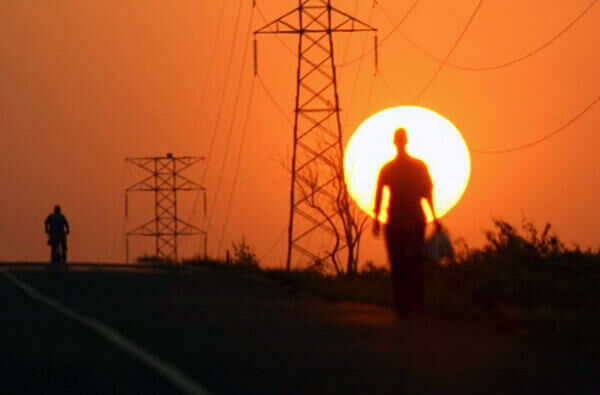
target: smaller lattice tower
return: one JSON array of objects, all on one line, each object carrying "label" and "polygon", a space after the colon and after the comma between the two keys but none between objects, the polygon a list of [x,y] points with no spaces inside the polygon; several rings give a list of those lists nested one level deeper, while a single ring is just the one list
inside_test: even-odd
[{"label": "smaller lattice tower", "polygon": [[154,217],[142,225],[126,232],[126,261],[129,262],[129,238],[133,236],[155,237],[155,256],[159,259],[163,259],[178,262],[178,236],[199,236],[203,237],[204,255],[206,255],[207,232],[198,227],[178,217],[178,192],[185,191],[197,191],[201,193],[206,207],[206,189],[202,186],[183,175],[182,172],[202,161],[203,157],[176,157],[169,152],[164,157],[148,157],[126,158],[126,163],[132,164],[145,171],[145,177],[126,189],[125,204],[125,216],[128,217],[129,193],[134,192],[154,192]]}]

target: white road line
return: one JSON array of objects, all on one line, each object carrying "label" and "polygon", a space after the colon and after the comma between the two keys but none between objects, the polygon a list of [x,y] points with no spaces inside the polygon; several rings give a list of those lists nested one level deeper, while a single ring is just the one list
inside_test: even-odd
[{"label": "white road line", "polygon": [[174,367],[163,361],[129,340],[118,332],[105,324],[93,318],[78,313],[53,298],[43,295],[34,288],[27,284],[20,281],[11,273],[7,271],[1,271],[0,273],[10,282],[20,289],[28,296],[45,304],[65,316],[89,328],[110,342],[118,348],[128,353],[138,360],[152,369],[176,387],[186,393],[197,395],[209,395],[210,392]]}]

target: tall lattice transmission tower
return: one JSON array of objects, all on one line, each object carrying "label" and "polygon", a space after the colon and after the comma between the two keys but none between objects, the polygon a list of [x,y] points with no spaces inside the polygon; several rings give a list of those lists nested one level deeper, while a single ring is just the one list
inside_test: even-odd
[{"label": "tall lattice transmission tower", "polygon": [[[290,270],[296,252],[315,262],[333,259],[344,243],[344,239],[338,236],[346,230],[338,211],[340,207],[348,207],[348,196],[343,175],[343,156],[342,133],[333,40],[334,33],[365,32],[376,32],[374,28],[348,14],[333,7],[330,0],[298,0],[298,7],[254,32],[256,34],[298,34],[297,76],[291,172],[291,203],[288,232],[288,247],[286,267]],[[316,246],[313,236],[318,231],[322,236],[324,231],[336,238],[333,247]]]},{"label": "tall lattice transmission tower", "polygon": [[157,157],[146,157],[126,158],[126,162],[136,166],[145,172],[144,177],[133,185],[126,189],[125,202],[125,216],[128,217],[129,193],[134,192],[150,192],[154,194],[154,215],[150,220],[126,233],[126,261],[129,262],[129,238],[133,236],[147,236],[155,238],[155,256],[159,259],[165,259],[174,262],[178,262],[178,237],[200,235],[203,239],[204,254],[206,254],[206,232],[198,227],[179,218],[178,213],[178,192],[185,191],[200,191],[204,197],[204,205],[206,213],[206,189],[181,173],[204,159],[200,157],[176,157],[169,153],[165,156]]}]

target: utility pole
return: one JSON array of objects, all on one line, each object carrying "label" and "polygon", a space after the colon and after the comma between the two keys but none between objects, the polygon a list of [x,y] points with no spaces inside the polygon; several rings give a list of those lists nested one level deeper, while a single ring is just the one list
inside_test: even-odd
[{"label": "utility pole", "polygon": [[[375,32],[374,28],[333,7],[330,0],[298,0],[298,7],[254,32],[256,34],[298,34],[298,50],[296,92],[291,173],[290,210],[288,232],[287,270],[291,269],[294,250],[315,262],[321,262],[333,257],[341,247],[338,239],[334,251],[318,251],[310,241],[310,236],[319,231],[337,235],[335,205],[348,204],[348,196],[343,176],[343,145],[333,40],[334,33]],[[338,174],[323,174],[323,167],[337,169]]]},{"label": "utility pole", "polygon": [[134,236],[149,236],[155,238],[155,256],[160,259],[166,259],[178,263],[178,236],[188,236],[197,235],[202,236],[203,240],[204,255],[206,256],[207,232],[183,220],[178,217],[178,191],[200,191],[203,195],[204,205],[206,214],[206,189],[181,173],[204,159],[200,157],[176,157],[168,152],[165,157],[146,157],[126,158],[126,162],[134,165],[146,172],[145,177],[126,189],[125,216],[128,217],[128,200],[130,192],[154,192],[154,217],[142,225],[131,230],[126,233],[126,261],[129,262],[129,237]]}]

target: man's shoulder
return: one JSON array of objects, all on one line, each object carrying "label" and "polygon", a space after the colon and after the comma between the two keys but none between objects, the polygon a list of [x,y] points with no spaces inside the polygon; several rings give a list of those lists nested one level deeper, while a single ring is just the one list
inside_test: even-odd
[{"label": "man's shoulder", "polygon": [[418,158],[410,156],[409,158],[409,162],[411,166],[427,169],[427,166],[425,162]]},{"label": "man's shoulder", "polygon": [[51,213],[47,216],[46,221],[66,221],[66,219],[65,215],[61,213],[59,214],[53,213]]},{"label": "man's shoulder", "polygon": [[380,171],[380,174],[395,174],[395,173],[408,171],[408,173],[413,173],[417,172],[421,173],[426,172],[428,173],[428,168],[425,162],[417,158],[411,156],[407,156],[407,157],[401,160],[396,158],[384,164]]},{"label": "man's shoulder", "polygon": [[380,172],[386,172],[391,171],[389,170],[393,167],[394,161],[395,160],[392,160],[387,162],[381,167]]},{"label": "man's shoulder", "polygon": [[379,172],[380,176],[383,177],[385,177],[390,174],[389,173],[394,171],[394,160],[387,162],[381,167],[381,168]]}]

